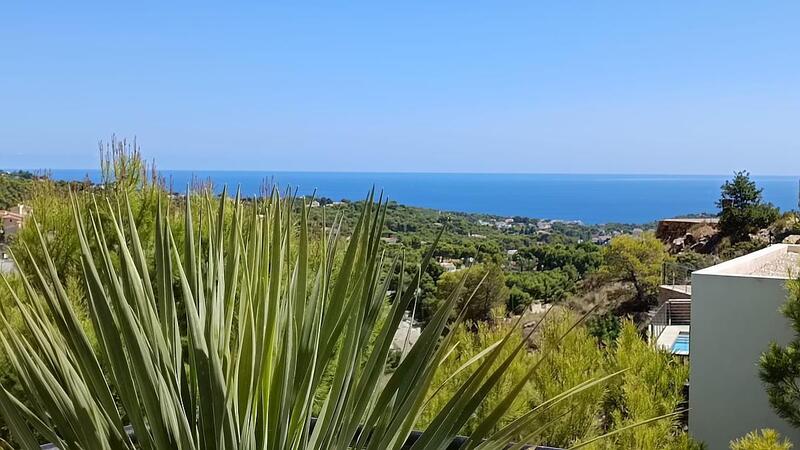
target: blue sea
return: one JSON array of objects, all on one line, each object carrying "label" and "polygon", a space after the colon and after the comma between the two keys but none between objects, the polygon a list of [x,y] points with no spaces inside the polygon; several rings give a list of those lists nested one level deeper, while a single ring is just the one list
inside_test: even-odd
[{"label": "blue sea", "polygon": [[[265,182],[296,188],[300,194],[310,194],[316,190],[317,195],[335,199],[362,199],[372,186],[384,191],[391,199],[403,204],[452,211],[476,212],[507,216],[525,216],[535,218],[578,220],[588,224],[615,223],[646,223],[663,218],[695,213],[714,213],[720,187],[728,176],[616,175],[506,174],[286,172],[226,171],[166,171],[161,171],[175,190],[182,191],[192,179],[211,180],[218,189],[227,184],[230,190],[240,186],[244,195],[257,195]],[[798,208],[798,178],[790,177],[766,176],[753,178],[763,190],[764,199],[785,210]],[[75,170],[56,170],[51,173],[57,179],[80,180],[87,175],[94,180],[98,179],[99,171]]]}]

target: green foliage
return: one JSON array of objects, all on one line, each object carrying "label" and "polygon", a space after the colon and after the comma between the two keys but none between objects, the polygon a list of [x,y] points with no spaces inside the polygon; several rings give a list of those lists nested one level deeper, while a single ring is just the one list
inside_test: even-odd
[{"label": "green foliage", "polygon": [[722,260],[730,260],[756,251],[766,247],[769,243],[756,240],[751,241],[749,240],[732,243],[730,238],[727,237],[722,239],[717,248],[717,253]]},{"label": "green foliage", "polygon": [[[609,422],[604,425],[610,429],[622,429],[629,425],[637,423],[646,418],[669,413],[676,410],[683,399],[682,393],[684,384],[688,380],[689,366],[680,360],[665,352],[655,349],[642,339],[634,323],[626,322],[623,327],[609,358],[610,370],[630,369],[623,373],[619,382],[612,384],[606,398],[606,409]],[[608,449],[690,449],[692,444],[687,436],[674,421],[664,420],[636,429],[628,429],[614,436],[613,445],[611,441],[599,443],[598,447]]]},{"label": "green foliage", "polygon": [[[185,205],[183,250],[174,239],[169,212],[160,203],[154,212],[154,241],[142,240],[131,204],[125,197],[114,203],[97,202],[85,207],[75,200],[73,211],[80,252],[82,290],[72,289],[56,268],[48,252],[48,238],[38,233],[42,261],[31,258],[23,279],[24,296],[8,290],[30,337],[19,330],[7,308],[0,308],[0,341],[29,402],[25,404],[4,385],[0,387],[0,412],[20,449],[39,449],[37,434],[64,449],[210,449],[214,448],[277,449],[400,449],[418,418],[438,367],[453,352],[453,334],[444,332],[462,295],[465,277],[435,313],[414,346],[390,374],[384,370],[394,332],[416,292],[418,279],[399,292],[384,317],[389,274],[399,269],[393,263],[387,268],[379,250],[384,208],[368,200],[343,249],[341,262],[334,268],[334,256],[343,240],[335,229],[331,239],[321,238],[317,265],[312,265],[306,209],[294,215],[293,199],[281,199],[275,194],[246,207],[223,196],[215,207],[210,198],[200,206],[207,228],[196,227],[190,196]],[[498,344],[483,354],[463,383],[450,384],[452,394],[413,447],[420,450],[443,448],[472,419],[524,349],[512,342],[518,330],[511,326]],[[477,421],[465,448],[500,449],[550,410],[546,407],[498,430],[498,421],[510,411],[534,370],[526,369],[484,419]],[[568,407],[571,398],[608,380],[585,372],[580,389],[560,393],[552,399],[539,398],[540,404]],[[313,431],[310,425],[314,398],[329,367],[334,372]],[[93,337],[86,332],[74,300],[84,293]],[[136,444],[125,434],[124,425],[134,428]],[[462,312],[451,325],[458,330],[465,318]],[[494,283],[496,291],[506,289],[501,276]],[[426,271],[427,256],[417,273]]]},{"label": "green foliage", "polygon": [[[80,244],[77,234],[77,228],[74,220],[71,201],[73,200],[83,207],[88,207],[93,201],[106,202],[105,197],[94,198],[87,192],[76,193],[71,199],[69,190],[61,183],[44,178],[39,180],[33,185],[26,202],[33,210],[33,219],[29,221],[29,225],[20,229],[10,247],[23,270],[30,272],[34,268],[28,263],[32,259],[26,257],[29,251],[33,254],[32,260],[42,263],[45,259],[43,250],[39,243],[39,233],[43,234],[47,242],[49,254],[58,272],[65,279],[83,277],[80,256]],[[128,200],[132,210],[133,219],[139,231],[145,238],[146,242],[151,243],[154,235],[154,218],[159,201],[168,202],[165,191],[155,187],[150,187],[128,193]],[[109,214],[102,209],[99,213],[104,233],[113,233],[113,223],[109,221]],[[176,237],[182,243],[183,227],[180,223],[175,229]]]},{"label": "green foliage", "polygon": [[699,253],[691,250],[687,250],[680,253],[675,256],[676,263],[690,269],[697,270],[709,267],[719,263],[719,258],[715,255]]},{"label": "green foliage", "polygon": [[640,236],[623,235],[613,238],[607,246],[602,249],[603,261],[602,272],[611,279],[631,283],[636,291],[636,300],[641,305],[646,305],[654,299],[660,280],[663,263],[670,259],[665,246],[651,233],[645,233]]},{"label": "green foliage", "polygon": [[511,290],[508,302],[508,310],[517,313],[521,312],[534,301],[554,302],[565,299],[568,295],[574,292],[575,285],[579,278],[577,270],[572,265],[542,272],[518,272],[507,274],[506,283]]},{"label": "green foliage", "polygon": [[539,271],[544,271],[571,266],[576,269],[579,274],[583,275],[598,268],[602,261],[600,247],[591,243],[569,244],[559,244],[536,245],[522,250],[518,253],[519,256],[535,261],[535,269]]},{"label": "green foliage", "polygon": [[614,343],[619,336],[622,328],[623,320],[611,313],[607,313],[602,315],[591,317],[587,322],[587,326],[589,333],[597,339],[601,344],[606,345]]},{"label": "green foliage", "polygon": [[[501,268],[493,264],[489,265],[479,264],[460,271],[445,273],[439,278],[437,289],[437,304],[427,306],[437,311],[441,303],[451,296],[454,292],[459,291],[457,304],[459,308],[466,306],[466,321],[491,321],[495,319],[495,310],[504,309],[509,296],[509,290],[505,283],[505,276]],[[458,288],[463,283],[463,289]]]},{"label": "green foliage", "polygon": [[771,225],[770,232],[778,243],[786,237],[790,235],[800,235],[800,217],[796,211],[791,211],[785,213]]},{"label": "green foliage", "polygon": [[755,182],[751,180],[748,172],[744,171],[734,172],[734,178],[725,182],[721,188],[721,195],[716,206],[721,209],[719,226],[723,235],[730,237],[735,242],[748,240],[750,234],[773,223],[779,216],[779,210],[770,203],[762,203],[762,189],[758,188]]},{"label": "green foliage", "polygon": [[33,176],[28,172],[18,173],[0,173],[0,210],[5,210],[20,203],[25,199],[30,188],[33,182]]},{"label": "green foliage", "polygon": [[[577,320],[573,315],[557,313],[548,318],[526,353],[518,357],[508,368],[505,376],[488,396],[487,408],[479,408],[461,432],[470,433],[491,410],[491,405],[511,390],[513,385],[507,380],[518,378],[518,374],[533,370],[532,378],[519,391],[511,407],[497,426],[512,422],[553,395],[581,384],[583,379],[613,375],[606,384],[589,387],[575,394],[569,404],[554,405],[518,433],[518,437],[534,435],[536,441],[565,448],[614,431],[619,433],[588,446],[595,449],[638,449],[645,450],[666,449],[683,450],[696,447],[686,434],[671,420],[655,422],[632,429],[625,428],[646,418],[673,413],[682,400],[682,388],[688,377],[688,367],[667,353],[656,350],[641,339],[634,325],[626,321],[621,324],[619,337],[605,346],[599,346],[587,327],[579,326],[571,331]],[[511,325],[504,321],[493,325],[479,324],[454,330],[458,346],[440,366],[431,385],[428,404],[419,419],[419,427],[426,427],[430,422],[430,418],[446,404],[442,399],[452,396],[455,387],[471,373],[470,361],[480,357],[481,353],[503,337]],[[512,342],[522,344],[524,337],[521,333],[511,335]]]},{"label": "green foliage", "polygon": [[[483,322],[457,327],[452,331],[453,341],[458,347],[440,364],[431,383],[425,406],[418,419],[417,426],[421,429],[427,428],[439,412],[445,408],[449,400],[455,393],[459,385],[463,384],[474,371],[474,366],[459,372],[461,368],[482,351],[503,340],[512,327],[505,323],[490,324]],[[506,369],[496,387],[488,394],[486,403],[479,408],[474,416],[469,419],[460,432],[464,434],[471,434],[478,426],[514,387],[515,381],[524,378],[535,362],[532,354],[526,351],[517,356]],[[527,383],[520,394],[516,397],[507,412],[498,422],[494,428],[496,430],[508,425],[528,412],[532,406],[528,400],[533,397],[533,384]],[[513,348],[521,344],[523,340],[522,331],[517,331],[508,336],[508,344],[501,354],[501,360],[508,356]]]},{"label": "green foliage", "polygon": [[101,155],[101,172],[102,184],[106,190],[118,193],[130,193],[158,183],[158,177],[154,166],[147,163],[142,156],[140,149],[135,138],[131,142],[126,139],[118,140],[113,134],[110,142],[99,144]]},{"label": "green foliage", "polygon": [[[547,323],[535,340],[534,345],[542,349],[553,348],[552,352],[540,351],[534,352],[534,359],[540,366],[531,381],[534,387],[529,403],[536,404],[546,399],[554,392],[566,390],[580,384],[582,378],[608,375],[618,372],[606,366],[605,353],[584,326],[568,332],[578,318],[566,313],[556,313]],[[568,417],[540,431],[541,441],[553,446],[564,448],[602,433],[600,420],[605,389],[620,379],[618,375],[603,386],[598,386],[585,390],[578,394],[574,405],[558,405],[542,416],[540,421],[534,425],[535,429],[543,428],[547,422],[561,416]]]},{"label": "green foliage", "polygon": [[731,442],[730,450],[789,450],[794,446],[786,439],[782,439],[778,432],[772,429],[761,429],[763,430],[751,432],[743,437]]},{"label": "green foliage", "polygon": [[777,414],[796,427],[800,427],[800,393],[797,389],[796,381],[800,376],[800,280],[795,280],[787,283],[789,294],[787,302],[782,306],[782,313],[788,318],[795,333],[793,340],[783,347],[773,341],[767,350],[761,356],[759,362],[759,375],[766,388],[770,404]]}]

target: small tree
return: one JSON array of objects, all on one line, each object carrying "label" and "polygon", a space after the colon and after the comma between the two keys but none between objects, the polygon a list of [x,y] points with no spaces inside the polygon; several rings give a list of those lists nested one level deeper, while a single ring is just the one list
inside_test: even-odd
[{"label": "small tree", "polygon": [[782,308],[782,313],[790,320],[795,333],[795,338],[785,346],[781,346],[774,342],[770,344],[768,350],[762,354],[759,362],[760,368],[759,375],[766,388],[770,404],[779,416],[785,419],[794,426],[800,427],[800,391],[796,382],[800,377],[800,279],[788,283],[789,293],[789,298]]},{"label": "small tree", "polygon": [[505,283],[505,276],[500,266],[479,264],[466,269],[466,273],[462,271],[445,273],[439,278],[437,293],[437,297],[441,303],[451,295],[458,287],[462,278],[466,276],[458,303],[459,308],[467,301],[474,292],[474,296],[467,306],[466,319],[474,321],[486,321],[492,319],[492,310],[499,307],[504,307],[509,296],[509,289]]},{"label": "small tree", "polygon": [[724,236],[728,236],[735,242],[749,239],[749,234],[768,226],[778,218],[780,211],[770,203],[762,203],[762,189],[758,188],[755,182],[751,180],[749,172],[745,171],[740,171],[734,173],[734,178],[725,182],[721,188],[721,195],[716,204],[720,211],[720,229]]},{"label": "small tree", "polygon": [[640,303],[646,303],[655,297],[657,288],[659,284],[662,265],[669,257],[666,248],[652,233],[645,233],[640,236],[624,235],[613,238],[603,251],[603,265],[601,270],[611,279],[631,283],[636,291],[636,300]]}]

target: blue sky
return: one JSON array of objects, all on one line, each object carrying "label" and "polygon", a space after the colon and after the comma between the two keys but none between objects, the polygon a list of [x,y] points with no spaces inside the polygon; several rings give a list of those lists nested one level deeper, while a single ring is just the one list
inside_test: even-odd
[{"label": "blue sky", "polygon": [[745,167],[756,174],[797,175],[800,150],[800,1],[623,2],[529,1],[513,2],[413,1],[401,2],[244,2],[227,4],[160,2],[14,2],[0,7],[0,167],[94,168],[98,163],[97,141],[112,135],[137,137],[145,153],[163,168],[279,170],[723,174]]}]

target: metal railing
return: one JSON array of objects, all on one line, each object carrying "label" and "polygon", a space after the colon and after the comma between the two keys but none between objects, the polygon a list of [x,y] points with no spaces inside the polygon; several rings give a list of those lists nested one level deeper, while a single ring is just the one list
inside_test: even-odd
[{"label": "metal railing", "polygon": [[662,265],[661,284],[669,287],[673,290],[689,293],[691,292],[691,273],[697,269],[693,267],[672,262],[664,262]]},{"label": "metal railing", "polygon": [[690,325],[691,317],[691,299],[671,299],[664,303],[656,312],[650,322],[649,329],[651,342],[655,342],[667,327],[673,325]]}]

